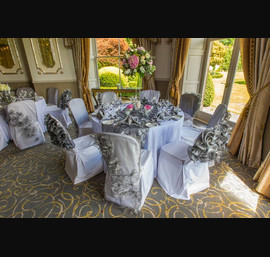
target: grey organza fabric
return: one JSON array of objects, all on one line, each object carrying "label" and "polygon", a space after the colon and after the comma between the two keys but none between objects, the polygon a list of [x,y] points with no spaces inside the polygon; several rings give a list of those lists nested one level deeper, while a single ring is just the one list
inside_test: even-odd
[{"label": "grey organza fabric", "polygon": [[46,142],[41,128],[37,119],[37,113],[35,103],[32,99],[23,101],[16,102],[9,104],[7,108],[10,131],[11,137],[16,145],[19,149],[23,149],[31,147]]},{"label": "grey organza fabric", "polygon": [[[153,164],[152,157],[149,150],[141,150],[139,142],[131,136],[111,133],[100,133],[97,135],[104,160],[106,162],[107,170],[104,190],[106,199],[127,207],[134,209],[136,213],[139,212],[152,185],[154,177]],[[142,162],[142,152],[147,155]]]},{"label": "grey organza fabric", "polygon": [[118,99],[116,93],[111,91],[107,91],[109,92],[106,92],[99,94],[99,104],[105,104],[113,102],[113,101]]},{"label": "grey organza fabric", "polygon": [[50,105],[56,105],[57,107],[58,103],[58,96],[59,92],[57,88],[55,88],[51,87],[47,89],[47,104]]},{"label": "grey organza fabric", "polygon": [[64,109],[68,107],[68,103],[72,98],[72,93],[70,89],[65,89],[67,90],[64,90],[60,97],[60,108],[64,110]]},{"label": "grey organza fabric", "polygon": [[65,148],[65,149],[69,150],[75,147],[75,145],[69,133],[68,132],[60,122],[50,114],[46,114],[44,121],[45,124],[47,128],[47,130],[51,140],[51,143],[59,147]]}]

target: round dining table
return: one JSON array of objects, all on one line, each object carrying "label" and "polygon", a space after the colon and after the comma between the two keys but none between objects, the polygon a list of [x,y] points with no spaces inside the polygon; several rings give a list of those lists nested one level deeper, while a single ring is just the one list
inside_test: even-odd
[{"label": "round dining table", "polygon": [[[152,154],[154,162],[154,175],[156,178],[157,171],[158,159],[161,147],[166,144],[177,141],[181,139],[181,135],[184,119],[184,114],[181,110],[178,114],[180,118],[177,120],[172,120],[174,119],[159,122],[159,124],[155,126],[149,127],[145,136],[145,141],[142,147],[144,149],[150,150]],[[91,117],[93,133],[108,132],[108,129],[106,129],[108,125],[104,125],[98,117],[94,116]],[[111,125],[116,128],[115,131],[117,131],[117,125]]]}]

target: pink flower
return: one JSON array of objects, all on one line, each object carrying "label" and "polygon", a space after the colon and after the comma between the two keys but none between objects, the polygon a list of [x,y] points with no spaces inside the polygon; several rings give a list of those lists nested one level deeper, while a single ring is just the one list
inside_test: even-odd
[{"label": "pink flower", "polygon": [[131,69],[135,69],[138,65],[139,64],[139,60],[138,56],[134,55],[133,55],[128,58],[128,62],[130,66]]},{"label": "pink flower", "polygon": [[133,105],[131,104],[129,104],[129,106],[128,104],[126,108],[129,109],[133,109]]},{"label": "pink flower", "polygon": [[148,105],[146,105],[143,107],[147,110],[151,110],[152,106]]}]

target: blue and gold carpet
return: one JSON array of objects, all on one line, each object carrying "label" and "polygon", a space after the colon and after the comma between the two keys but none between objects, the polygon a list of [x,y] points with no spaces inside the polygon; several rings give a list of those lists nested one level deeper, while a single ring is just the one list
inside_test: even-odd
[{"label": "blue and gold carpet", "polygon": [[[190,200],[179,200],[168,196],[155,179],[151,190],[140,213],[136,215],[129,209],[121,207],[104,199],[103,191],[105,174],[102,173],[80,184],[73,185],[64,169],[65,157],[63,150],[51,144],[47,133],[45,133],[46,144],[19,151],[11,140],[7,147],[0,152],[0,217],[5,218],[270,218],[270,199],[256,193],[255,189],[257,184],[251,179],[257,170],[242,165],[233,157],[228,154],[222,163],[210,168],[210,188],[193,195]],[[74,138],[74,127],[72,124],[68,129]]]}]

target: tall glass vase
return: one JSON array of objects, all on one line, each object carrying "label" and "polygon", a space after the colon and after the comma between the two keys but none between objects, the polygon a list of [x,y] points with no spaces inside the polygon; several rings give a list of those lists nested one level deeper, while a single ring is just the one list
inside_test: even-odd
[{"label": "tall glass vase", "polygon": [[136,80],[136,95],[139,96],[139,93],[142,88],[143,79],[143,75],[142,77],[138,72],[136,76],[137,77]]}]

